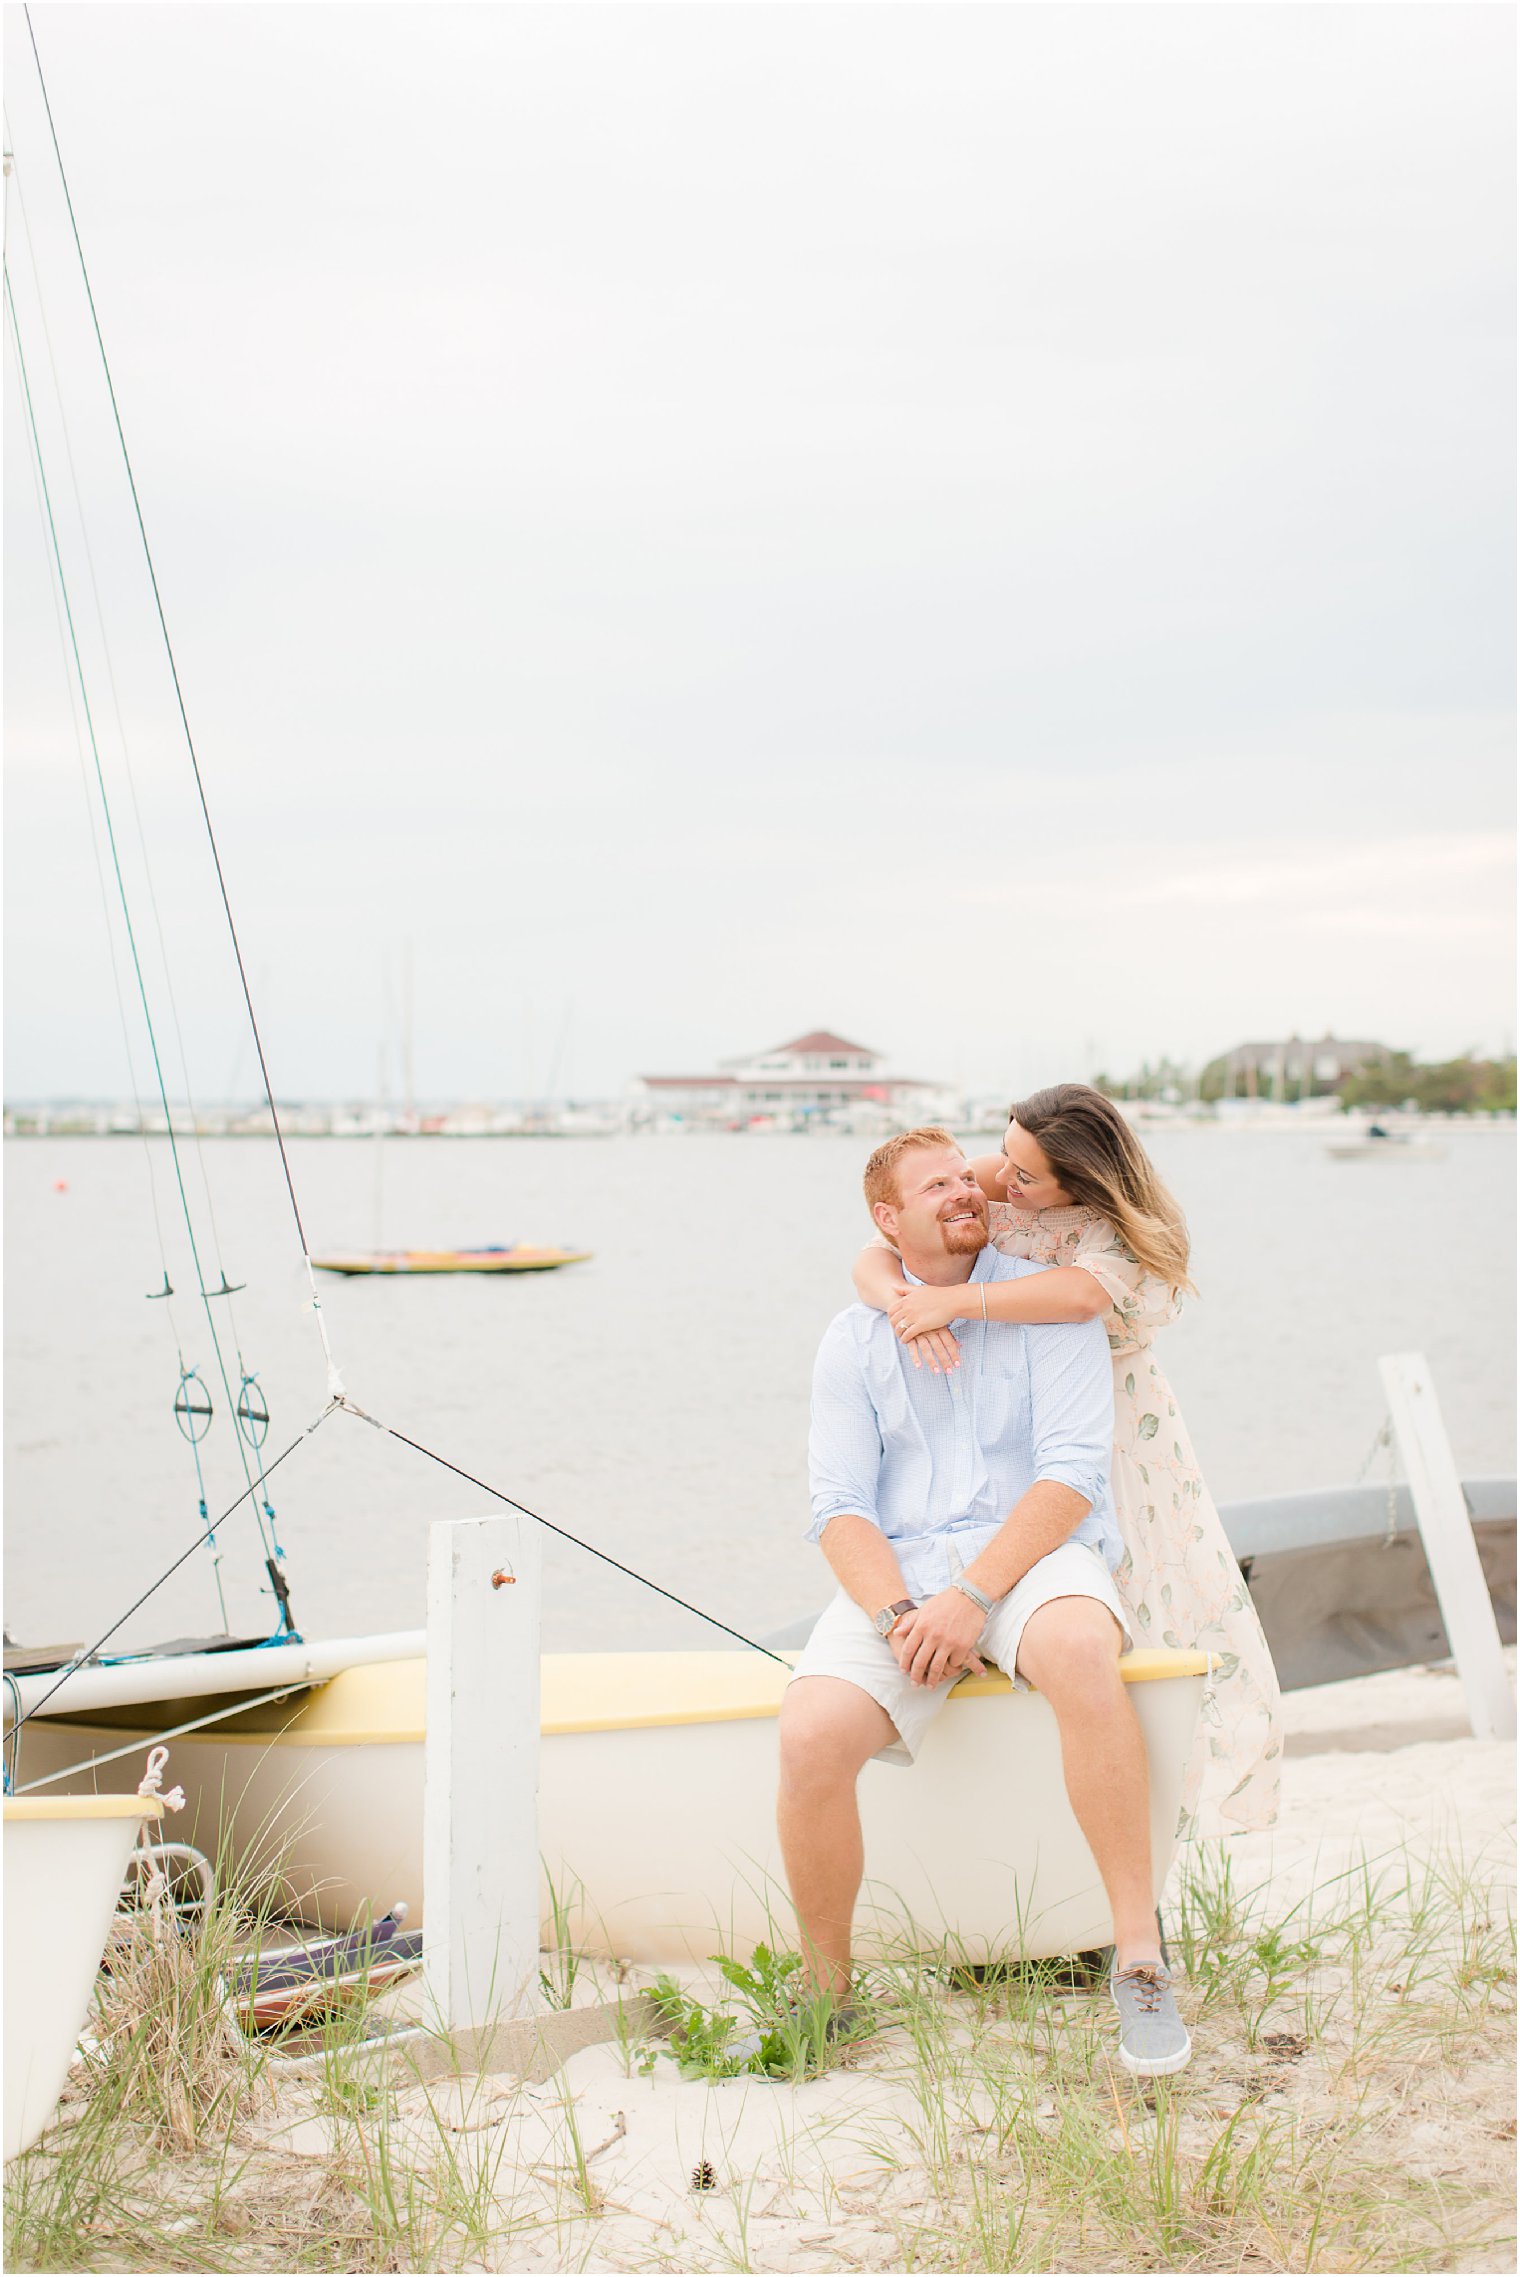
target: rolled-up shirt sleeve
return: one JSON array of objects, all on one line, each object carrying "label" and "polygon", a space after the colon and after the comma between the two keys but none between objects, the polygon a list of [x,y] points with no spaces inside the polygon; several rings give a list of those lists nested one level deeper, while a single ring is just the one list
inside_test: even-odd
[{"label": "rolled-up shirt sleeve", "polygon": [[1031,1326],[1027,1332],[1031,1401],[1031,1433],[1036,1477],[1065,1484],[1093,1507],[1103,1501],[1111,1464],[1114,1427],[1113,1375],[1107,1335],[1100,1321]]},{"label": "rolled-up shirt sleeve", "polygon": [[831,1519],[852,1512],[879,1526],[877,1500],[883,1446],[875,1410],[846,1315],[832,1322],[820,1346],[814,1370],[809,1443],[809,1460],[812,1518],[805,1538],[817,1543]]}]

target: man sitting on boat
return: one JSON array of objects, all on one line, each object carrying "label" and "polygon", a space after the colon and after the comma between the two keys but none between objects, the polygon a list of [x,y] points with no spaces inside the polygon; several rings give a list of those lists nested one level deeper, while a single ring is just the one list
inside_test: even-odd
[{"label": "man sitting on boat", "polygon": [[[990,1661],[1047,1699],[1058,1723],[1067,1794],[1103,1881],[1112,1914],[1121,2059],[1135,2073],[1178,2071],[1191,2052],[1162,1963],[1153,1905],[1147,1755],[1117,1664],[1129,1641],[1111,1572],[1121,1548],[1107,1480],[1114,1420],[1108,1340],[1099,1321],[1040,1325],[958,1322],[965,1364],[947,1374],[915,1367],[884,1313],[856,1303],[829,1324],[816,1359],[810,1448],[812,1529],[840,1585],[804,1650],[781,1709],[780,1839],[813,1981],[842,2010],[851,1988],[851,1924],[864,1866],[856,1781],[867,1759],[909,1765],[956,1679]],[[987,1246],[987,1202],[953,1134],[928,1126],[893,1137],[869,1158],[864,1189],[873,1219],[898,1249],[908,1279],[936,1286],[1000,1280],[1043,1269]],[[1019,1808],[1017,1766],[1010,1765],[1006,1792],[986,1798],[991,1811]]]}]

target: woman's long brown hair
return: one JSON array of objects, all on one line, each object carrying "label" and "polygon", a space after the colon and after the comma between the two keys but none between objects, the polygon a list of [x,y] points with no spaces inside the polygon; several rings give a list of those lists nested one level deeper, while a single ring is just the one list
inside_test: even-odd
[{"label": "woman's long brown hair", "polygon": [[1011,1105],[1010,1118],[1039,1145],[1059,1183],[1075,1202],[1105,1215],[1139,1263],[1180,1292],[1194,1292],[1189,1275],[1189,1236],[1183,1215],[1121,1111],[1104,1094],[1088,1086],[1068,1083],[1049,1087]]}]

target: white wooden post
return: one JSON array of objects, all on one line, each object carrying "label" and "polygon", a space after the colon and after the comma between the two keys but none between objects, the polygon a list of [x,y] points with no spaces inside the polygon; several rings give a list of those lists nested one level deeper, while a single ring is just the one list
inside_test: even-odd
[{"label": "white wooden post", "polygon": [[1385,1355],[1378,1362],[1443,1622],[1466,1696],[1473,1733],[1479,1739],[1512,1739],[1516,1732],[1516,1704],[1502,1656],[1502,1646],[1456,1464],[1441,1417],[1428,1363],[1423,1353]]},{"label": "white wooden post", "polygon": [[507,1513],[471,1520],[433,1523],[429,1542],[424,1829],[424,1968],[431,2022],[445,2033],[460,2033],[530,2012],[538,1999],[539,1859],[537,1808],[540,1719],[540,1541],[536,1526]]}]

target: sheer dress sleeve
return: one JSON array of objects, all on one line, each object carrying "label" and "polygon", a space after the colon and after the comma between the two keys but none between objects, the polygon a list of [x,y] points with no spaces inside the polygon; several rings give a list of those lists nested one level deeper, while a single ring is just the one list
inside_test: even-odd
[{"label": "sheer dress sleeve", "polygon": [[1126,1341],[1148,1343],[1156,1331],[1178,1318],[1181,1308],[1180,1294],[1161,1277],[1139,1263],[1112,1225],[1100,1217],[1082,1236],[1067,1262],[1092,1274],[1108,1296],[1114,1312],[1116,1326],[1122,1325]]}]

